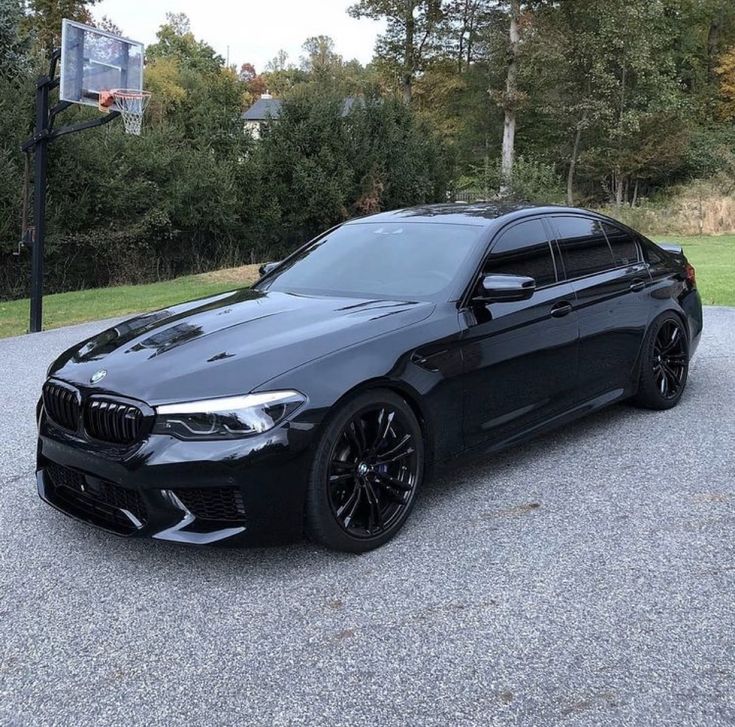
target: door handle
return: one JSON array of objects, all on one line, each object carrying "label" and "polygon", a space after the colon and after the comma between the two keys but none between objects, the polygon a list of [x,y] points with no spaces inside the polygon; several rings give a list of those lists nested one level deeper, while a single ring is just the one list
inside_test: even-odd
[{"label": "door handle", "polygon": [[645,283],[643,280],[637,279],[632,282],[630,286],[630,290],[636,292],[642,291],[645,287]]},{"label": "door handle", "polygon": [[573,309],[571,304],[565,301],[561,301],[553,306],[550,313],[552,317],[559,318],[563,317],[569,314]]}]

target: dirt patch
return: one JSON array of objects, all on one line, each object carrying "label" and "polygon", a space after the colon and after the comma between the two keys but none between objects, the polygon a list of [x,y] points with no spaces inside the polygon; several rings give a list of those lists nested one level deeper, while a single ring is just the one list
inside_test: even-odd
[{"label": "dirt patch", "polygon": [[260,277],[259,272],[260,264],[254,264],[222,269],[201,274],[199,278],[206,282],[227,283],[231,283],[239,285],[250,285]]},{"label": "dirt patch", "polygon": [[351,629],[350,627],[339,632],[335,637],[337,641],[343,641],[347,639],[355,637],[355,630]]},{"label": "dirt patch", "polygon": [[694,496],[695,501],[707,503],[718,503],[729,502],[732,498],[732,493],[714,492],[709,492],[700,494]]},{"label": "dirt patch", "polygon": [[483,513],[483,517],[490,519],[500,517],[511,517],[526,514],[537,510],[542,506],[537,502],[530,502],[513,507],[490,512]]}]

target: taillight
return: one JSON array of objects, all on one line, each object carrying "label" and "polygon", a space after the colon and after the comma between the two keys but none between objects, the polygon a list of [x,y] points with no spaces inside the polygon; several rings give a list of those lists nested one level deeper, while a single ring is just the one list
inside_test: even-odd
[{"label": "taillight", "polygon": [[685,268],[685,277],[687,281],[693,288],[696,287],[696,273],[695,269],[691,264],[687,262]]}]

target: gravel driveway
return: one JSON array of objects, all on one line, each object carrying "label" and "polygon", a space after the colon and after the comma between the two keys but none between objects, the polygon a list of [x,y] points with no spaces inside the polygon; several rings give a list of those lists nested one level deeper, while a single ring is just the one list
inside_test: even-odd
[{"label": "gravel driveway", "polygon": [[427,485],[405,530],[387,547],[363,556],[336,555],[307,544],[261,550],[193,549],[160,542],[119,539],[70,520],[40,502],[35,492],[33,407],[48,363],[57,352],[101,327],[93,324],[0,341],[0,412],[0,725],[462,725],[733,725],[735,715],[735,309],[708,308],[704,335],[683,401],[671,412],[654,413],[618,406],[514,450],[461,465]]}]

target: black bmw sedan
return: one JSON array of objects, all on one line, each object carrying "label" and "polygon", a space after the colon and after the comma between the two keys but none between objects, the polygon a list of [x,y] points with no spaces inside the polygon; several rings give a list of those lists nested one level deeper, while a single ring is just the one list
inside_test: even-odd
[{"label": "black bmw sedan", "polygon": [[66,351],[50,366],[38,409],[37,487],[42,498],[62,512],[118,534],[200,544],[237,540],[262,543],[304,534],[332,548],[360,553],[385,543],[402,527],[432,466],[464,454],[499,449],[626,398],[651,409],[667,409],[679,402],[702,328],[702,310],[693,269],[677,245],[659,245],[605,216],[570,208],[454,204],[400,210],[348,222],[311,241],[283,261],[268,265],[255,286],[179,305],[124,322]]}]

